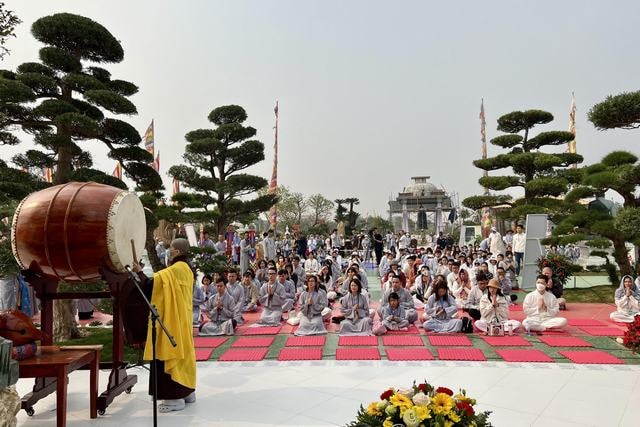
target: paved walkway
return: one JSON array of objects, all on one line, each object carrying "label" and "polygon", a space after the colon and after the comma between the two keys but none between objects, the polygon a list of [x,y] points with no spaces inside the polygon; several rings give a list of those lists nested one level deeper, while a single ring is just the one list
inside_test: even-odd
[{"label": "paved walkway", "polygon": [[[620,426],[637,427],[640,423],[640,366],[552,364],[509,364],[501,362],[446,362],[440,361],[418,362],[352,362],[321,361],[311,362],[198,363],[197,401],[182,412],[160,415],[159,425],[165,427],[208,426],[232,427],[251,426],[342,426],[353,419],[360,404],[367,405],[389,386],[404,387],[424,379],[436,386],[446,386],[455,390],[465,388],[468,394],[478,400],[478,409],[494,411],[490,419],[497,427],[538,426]],[[148,372],[139,368],[130,372],[139,375],[139,383],[130,395],[122,395],[115,399],[104,415],[95,420],[89,420],[86,385],[88,374],[85,370],[72,372],[69,383],[68,426],[135,427],[152,425],[152,403],[146,392]],[[55,399],[53,395],[36,404],[34,417],[28,417],[24,411],[19,412],[18,425],[28,427],[52,426],[55,421]],[[32,385],[32,380],[22,380],[17,384],[20,394],[27,393]],[[108,372],[102,371],[100,381],[101,391],[108,380]]]}]

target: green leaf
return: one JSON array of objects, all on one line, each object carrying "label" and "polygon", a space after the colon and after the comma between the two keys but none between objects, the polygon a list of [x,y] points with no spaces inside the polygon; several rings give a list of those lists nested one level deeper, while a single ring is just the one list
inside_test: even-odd
[{"label": "green leaf", "polygon": [[114,144],[118,144],[135,146],[139,144],[142,140],[137,130],[130,124],[121,120],[108,118],[102,122],[102,127],[103,137]]},{"label": "green leaf", "polygon": [[501,135],[490,140],[491,144],[505,148],[511,148],[516,146],[522,143],[523,137],[519,135],[515,134],[509,134],[505,135]]},{"label": "green leaf", "polygon": [[13,103],[30,102],[35,101],[36,97],[32,89],[28,86],[19,81],[9,80],[2,78],[0,81],[0,101],[7,103]]},{"label": "green leaf", "polygon": [[68,13],[60,13],[41,18],[34,22],[31,29],[33,36],[44,44],[51,45],[66,51],[71,52],[79,58],[96,62],[118,62],[122,61],[124,54],[122,47],[115,37],[104,27],[91,19],[81,16]]},{"label": "green leaf", "polygon": [[523,185],[518,176],[488,176],[479,178],[479,183],[484,187],[492,190],[499,191],[504,190],[511,187],[519,186]]},{"label": "green leaf", "polygon": [[627,92],[613,96],[608,96],[604,101],[593,106],[588,113],[588,118],[598,130],[603,130],[616,128],[631,129],[640,127],[640,91],[636,92]]},{"label": "green leaf", "polygon": [[42,62],[51,68],[64,72],[80,72],[82,69],[82,65],[79,59],[73,56],[66,51],[55,47],[44,47],[39,50],[39,55]]},{"label": "green leaf", "polygon": [[100,128],[98,122],[82,114],[70,112],[59,115],[53,120],[57,126],[63,126],[69,131],[71,135],[82,138],[94,138],[99,134]]},{"label": "green leaf", "polygon": [[137,109],[133,103],[118,93],[108,90],[89,90],[84,93],[84,96],[87,101],[100,106],[115,114],[129,114],[127,115],[137,114]]},{"label": "green leaf", "polygon": [[26,73],[36,73],[51,77],[55,77],[56,74],[54,70],[42,64],[34,62],[27,62],[19,65],[16,70],[19,74]]},{"label": "green leaf", "polygon": [[139,89],[135,84],[122,80],[112,80],[108,85],[111,90],[123,96],[131,96],[137,93]]},{"label": "green leaf", "polygon": [[501,116],[498,120],[498,125],[497,130],[508,133],[518,133],[526,129],[529,129],[538,124],[543,124],[551,122],[553,119],[553,114],[540,110],[529,110],[525,111],[515,111]]},{"label": "green leaf", "polygon": [[105,89],[105,84],[96,78],[87,74],[77,73],[69,73],[62,78],[62,81],[73,90],[78,92],[83,93],[89,90],[96,90]]}]

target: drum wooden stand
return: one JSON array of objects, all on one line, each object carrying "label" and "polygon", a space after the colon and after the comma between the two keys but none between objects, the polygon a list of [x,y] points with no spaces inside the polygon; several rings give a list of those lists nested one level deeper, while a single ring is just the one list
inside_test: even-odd
[{"label": "drum wooden stand", "polygon": [[[125,369],[126,365],[123,360],[124,333],[122,319],[120,313],[120,302],[119,295],[123,285],[129,278],[127,273],[116,273],[103,266],[100,270],[103,279],[108,283],[110,291],[98,292],[57,292],[58,281],[30,270],[23,270],[22,272],[27,282],[33,286],[36,296],[41,300],[41,330],[47,335],[42,341],[42,345],[52,345],[53,329],[53,300],[60,299],[113,298],[113,351],[112,361],[100,364],[101,369],[111,369],[107,388],[98,398],[97,404],[98,414],[103,415],[111,402],[123,392],[130,393],[137,380],[137,375],[128,375]],[[56,382],[55,378],[36,378],[32,392],[23,397],[21,408],[26,410],[29,415],[33,415],[33,405],[39,400],[56,391]]]}]

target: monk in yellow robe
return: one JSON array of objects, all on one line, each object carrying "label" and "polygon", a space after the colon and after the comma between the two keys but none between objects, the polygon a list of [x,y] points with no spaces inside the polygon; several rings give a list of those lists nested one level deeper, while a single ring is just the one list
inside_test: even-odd
[{"label": "monk in yellow robe", "polygon": [[[185,403],[195,402],[196,364],[192,328],[192,296],[194,280],[194,274],[187,260],[190,246],[186,239],[174,239],[169,250],[169,267],[155,273],[152,279],[146,277],[142,272],[139,264],[135,263],[131,268],[137,272],[142,280],[143,289],[147,291],[152,288],[151,303],[155,305],[162,320],[178,345],[174,348],[161,328],[157,326],[156,348],[158,385],[158,399],[163,399],[158,408],[159,412],[179,411],[185,408]],[[151,321],[150,319],[144,353],[144,360],[152,360],[152,353]],[[153,394],[153,374],[150,378],[150,394]]]}]

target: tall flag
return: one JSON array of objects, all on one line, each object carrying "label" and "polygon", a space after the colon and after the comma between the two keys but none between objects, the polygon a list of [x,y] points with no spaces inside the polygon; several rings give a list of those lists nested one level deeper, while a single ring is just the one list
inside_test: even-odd
[{"label": "tall flag", "polygon": [[119,179],[122,179],[122,166],[121,162],[118,161],[111,175]]},{"label": "tall flag", "polygon": [[153,165],[154,170],[159,173],[160,165],[160,151],[158,150],[157,154],[154,160]]},{"label": "tall flag", "polygon": [[173,179],[173,195],[178,194],[176,193],[180,192],[180,183],[178,179],[174,178]]},{"label": "tall flag", "polygon": [[[575,122],[576,110],[576,106],[574,93],[572,91],[572,98],[569,115],[570,120],[569,123],[569,132],[573,134],[574,138],[568,144],[568,152],[574,154],[577,152],[576,147],[576,137],[575,139],[576,133]],[[577,164],[573,164],[573,168],[577,168]]]},{"label": "tall flag", "polygon": [[[274,149],[274,160],[271,179],[267,195],[268,194],[276,194],[277,188],[277,170],[278,148],[278,123],[279,113],[278,111],[279,105],[277,100],[274,109],[275,116]],[[277,220],[277,209],[275,204],[271,207],[269,216],[271,228],[275,231]]]},{"label": "tall flag", "polygon": [[44,167],[42,170],[43,175],[43,179],[48,183],[52,183],[53,182],[53,178],[52,173],[53,175],[52,169],[48,167]]},{"label": "tall flag", "polygon": [[[486,123],[483,99],[481,99],[481,105],[479,117],[481,124],[480,132],[481,136],[481,143],[482,141],[481,149],[482,159],[487,159],[486,132]],[[491,212],[489,207],[483,207],[481,213],[481,229],[483,237],[487,237],[489,234],[492,221],[491,218]],[[489,196],[489,190],[485,188],[484,194]],[[488,176],[488,171],[484,169],[483,176]]]},{"label": "tall flag", "polygon": [[155,153],[154,148],[154,121],[153,118],[145,133],[143,138],[144,146],[147,151],[152,154],[152,157]]}]

